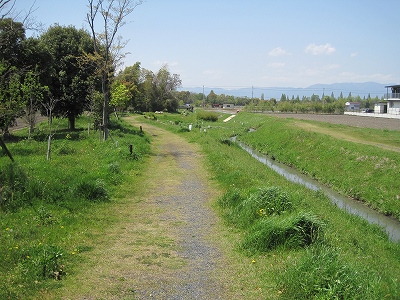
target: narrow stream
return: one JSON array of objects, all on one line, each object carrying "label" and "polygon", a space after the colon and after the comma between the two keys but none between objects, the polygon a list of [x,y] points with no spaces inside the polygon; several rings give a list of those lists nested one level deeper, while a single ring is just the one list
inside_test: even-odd
[{"label": "narrow stream", "polygon": [[315,180],[310,178],[294,169],[270,159],[269,157],[258,152],[234,138],[234,141],[243,149],[249,153],[253,157],[262,163],[266,165],[290,181],[301,184],[312,190],[317,191],[319,190],[329,197],[336,206],[354,215],[360,216],[370,223],[379,225],[385,230],[391,240],[395,242],[400,241],[400,222],[393,218],[384,215],[362,204],[342,195],[327,187]]}]

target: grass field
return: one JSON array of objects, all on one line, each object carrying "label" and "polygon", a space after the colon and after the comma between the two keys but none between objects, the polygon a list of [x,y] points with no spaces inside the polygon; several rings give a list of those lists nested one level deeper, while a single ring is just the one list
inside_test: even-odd
[{"label": "grass field", "polygon": [[[156,123],[184,136],[189,140],[200,144],[207,155],[209,167],[215,179],[227,192],[218,202],[218,209],[230,230],[228,239],[236,242],[236,250],[243,255],[251,257],[256,265],[254,270],[238,266],[241,275],[236,283],[240,287],[240,281],[246,276],[249,285],[271,290],[267,297],[289,299],[379,299],[384,298],[395,299],[399,297],[399,283],[400,245],[391,242],[381,229],[334,207],[323,193],[310,191],[303,187],[289,182],[253,159],[231,141],[230,137],[234,135],[253,147],[352,197],[369,202],[371,206],[398,217],[398,182],[392,179],[398,177],[398,163],[399,153],[377,146],[358,143],[359,139],[397,147],[398,132],[374,129],[351,128],[341,125],[331,125],[317,122],[280,119],[263,115],[240,113],[229,122],[223,122],[229,115],[221,113],[217,122],[208,122],[202,117],[188,114],[159,116]],[[351,136],[353,140],[344,140],[334,132]],[[307,127],[321,128],[326,132],[310,131]],[[270,273],[277,275],[271,279]],[[191,123],[192,131],[187,129]]]},{"label": "grass field", "polygon": [[[224,222],[217,237],[209,237],[216,240],[230,265],[229,288],[232,292],[239,291],[251,299],[305,299],[400,299],[400,244],[391,242],[381,228],[336,208],[323,193],[311,191],[302,186],[289,182],[251,157],[230,140],[233,135],[257,149],[348,195],[364,201],[379,210],[398,217],[398,183],[392,178],[398,178],[399,153],[381,146],[398,147],[399,132],[387,130],[356,128],[310,121],[277,118],[242,112],[228,122],[223,122],[229,115],[215,112],[190,113],[149,115],[143,121],[165,128],[200,146],[206,158],[205,163],[213,181],[221,191],[222,195],[213,205]],[[6,155],[0,157],[1,208],[0,215],[0,299],[37,299],[62,286],[64,276],[69,276],[72,283],[76,272],[104,241],[101,233],[119,220],[118,214],[113,213],[115,204],[120,207],[128,193],[135,194],[150,152],[149,137],[138,129],[121,122],[113,121],[112,139],[101,143],[97,132],[86,132],[88,119],[82,118],[78,124],[81,129],[74,132],[65,131],[66,123],[60,123],[52,144],[51,161],[46,160],[47,136],[45,123],[30,140],[24,131],[18,132],[8,146],[16,161],[13,165]],[[133,153],[129,153],[129,145],[133,145]]]}]

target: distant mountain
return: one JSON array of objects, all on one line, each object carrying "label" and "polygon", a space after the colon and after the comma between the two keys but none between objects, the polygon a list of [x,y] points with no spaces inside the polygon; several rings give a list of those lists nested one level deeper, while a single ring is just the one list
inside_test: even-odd
[{"label": "distant mountain", "polygon": [[[345,98],[351,93],[352,96],[368,97],[369,94],[372,97],[382,97],[386,91],[385,86],[392,84],[382,84],[374,82],[366,82],[362,83],[345,83],[323,84],[318,84],[312,85],[306,88],[276,87],[253,87],[233,89],[217,88],[204,87],[204,94],[208,95],[212,89],[218,95],[223,94],[238,97],[246,97],[250,98],[252,97],[261,98],[261,95],[264,94],[264,99],[268,99],[273,98],[280,99],[282,94],[284,94],[290,98],[299,96],[301,98],[304,96],[309,97],[314,94],[322,97],[323,94],[329,96],[333,93],[336,98],[340,96],[341,92]],[[195,93],[203,93],[203,87],[187,88],[184,87],[179,90],[189,91]]]}]

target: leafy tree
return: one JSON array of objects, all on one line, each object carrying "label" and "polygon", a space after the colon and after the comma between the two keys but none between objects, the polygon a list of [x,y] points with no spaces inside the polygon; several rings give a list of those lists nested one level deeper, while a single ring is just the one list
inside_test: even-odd
[{"label": "leafy tree", "polygon": [[2,113],[0,120],[0,126],[3,132],[3,135],[7,136],[9,133],[9,128],[15,121],[19,117],[23,115],[23,102],[20,91],[21,90],[20,75],[16,72],[12,72],[12,73],[5,85],[2,85],[2,90],[0,93],[1,105],[0,110]]},{"label": "leafy tree", "polygon": [[116,82],[112,85],[111,90],[111,98],[110,105],[115,108],[114,109],[115,111],[119,110],[126,109],[128,103],[131,98],[131,95],[128,89],[124,84],[117,82]]},{"label": "leafy tree", "polygon": [[48,85],[51,95],[59,101],[53,112],[54,116],[59,117],[67,116],[69,123],[69,128],[75,130],[75,119],[83,113],[84,109],[88,107],[89,101],[88,96],[93,77],[93,67],[88,66],[82,67],[80,63],[80,58],[84,52],[88,53],[93,51],[90,34],[83,30],[78,30],[72,26],[66,27],[58,25],[54,25],[47,30],[40,38],[41,42],[50,54],[52,58],[50,62],[51,68],[51,77]]},{"label": "leafy tree", "polygon": [[29,134],[33,132],[36,122],[36,118],[37,112],[40,107],[40,103],[42,103],[45,97],[48,92],[48,86],[43,86],[40,82],[39,76],[30,70],[25,76],[24,80],[21,86],[22,101],[23,101],[25,107],[24,110],[25,111],[24,118],[29,126]]},{"label": "leafy tree", "polygon": [[136,110],[143,110],[142,102],[144,97],[142,87],[143,81],[141,69],[140,62],[137,62],[132,66],[127,67],[123,70],[117,75],[116,80],[117,81],[124,84],[128,90],[131,96],[129,104]]},{"label": "leafy tree", "polygon": [[217,103],[218,97],[212,89],[207,97],[207,102],[212,105]]},{"label": "leafy tree", "polygon": [[20,82],[23,72],[22,56],[23,50],[23,40],[25,40],[25,31],[22,23],[15,22],[11,19],[8,18],[0,20],[0,124],[3,134],[7,135],[9,126],[22,114],[22,99],[19,92]]},{"label": "leafy tree", "polygon": [[145,75],[145,93],[149,107],[149,111],[163,111],[161,110],[175,111],[178,109],[179,103],[177,98],[174,93],[177,88],[181,86],[181,81],[179,75],[175,74],[171,74],[168,69],[167,65],[165,65],[154,75],[151,71],[147,71]]}]

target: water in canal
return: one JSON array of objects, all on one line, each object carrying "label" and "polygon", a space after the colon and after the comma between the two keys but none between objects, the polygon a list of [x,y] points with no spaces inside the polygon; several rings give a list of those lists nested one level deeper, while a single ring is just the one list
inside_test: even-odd
[{"label": "water in canal", "polygon": [[273,160],[267,156],[257,152],[243,143],[234,139],[236,143],[253,157],[289,180],[293,182],[301,184],[312,190],[317,191],[319,190],[329,197],[336,206],[352,214],[362,217],[370,223],[379,225],[385,230],[392,241],[399,242],[400,240],[400,222],[395,219],[384,215],[362,204],[342,195],[327,187],[315,180],[308,177],[292,168]]}]

